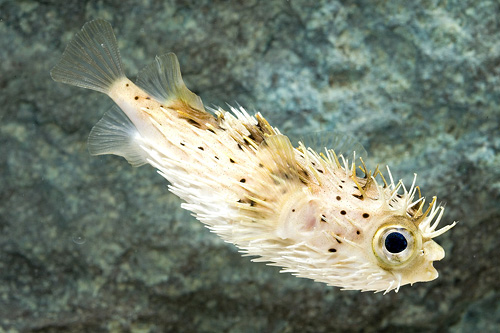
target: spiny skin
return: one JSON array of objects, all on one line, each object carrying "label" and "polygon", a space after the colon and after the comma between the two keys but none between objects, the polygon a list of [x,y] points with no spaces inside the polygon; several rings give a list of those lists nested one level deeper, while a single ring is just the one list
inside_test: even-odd
[{"label": "spiny skin", "polygon": [[435,197],[426,211],[415,180],[408,191],[401,182],[395,184],[389,171],[390,182],[386,181],[379,170],[369,171],[361,160],[363,176],[356,175],[356,166],[330,150],[318,153],[300,143],[295,149],[287,137],[269,124],[260,113],[252,117],[241,107],[227,112],[221,109],[213,110],[213,114],[206,111],[200,98],[187,89],[182,80],[177,59],[172,53],[162,56],[140,74],[137,86],[124,76],[115,37],[109,24],[101,19],[87,23],[68,46],[61,60],[50,73],[58,81],[103,92],[109,95],[122,110],[113,109],[94,127],[89,138],[89,149],[92,154],[114,154],[122,156],[135,166],[149,163],[170,182],[169,189],[185,201],[182,207],[193,212],[197,218],[225,240],[236,245],[246,254],[259,257],[253,261],[263,261],[282,267],[283,271],[346,289],[388,291],[410,283],[434,280],[438,275],[431,262],[444,258],[444,250],[431,239],[450,229],[454,224],[435,230],[443,213],[443,207],[435,205]]}]

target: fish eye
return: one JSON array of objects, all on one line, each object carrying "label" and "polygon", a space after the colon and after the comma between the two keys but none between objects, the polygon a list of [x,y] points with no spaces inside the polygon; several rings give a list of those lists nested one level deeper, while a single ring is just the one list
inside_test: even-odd
[{"label": "fish eye", "polygon": [[385,265],[390,267],[401,266],[408,262],[414,256],[417,243],[419,243],[414,233],[410,230],[404,227],[397,225],[387,225],[380,228],[375,234],[372,245],[375,254],[378,260]]},{"label": "fish eye", "polygon": [[399,253],[403,251],[407,248],[408,243],[405,237],[402,233],[398,232],[390,232],[385,238],[384,245],[388,252],[395,254],[395,253]]}]

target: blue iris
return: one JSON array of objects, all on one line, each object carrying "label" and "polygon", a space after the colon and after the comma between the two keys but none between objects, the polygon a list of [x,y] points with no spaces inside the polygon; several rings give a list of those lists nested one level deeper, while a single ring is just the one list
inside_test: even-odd
[{"label": "blue iris", "polygon": [[387,250],[391,253],[399,253],[403,251],[407,248],[408,243],[404,235],[398,232],[392,232],[386,237],[385,242],[385,246]]}]

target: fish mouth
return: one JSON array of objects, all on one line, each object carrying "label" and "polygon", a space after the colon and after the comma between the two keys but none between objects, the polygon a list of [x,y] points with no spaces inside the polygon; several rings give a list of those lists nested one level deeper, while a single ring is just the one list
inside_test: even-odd
[{"label": "fish mouth", "polygon": [[439,274],[435,267],[433,266],[433,262],[442,260],[445,256],[445,252],[443,248],[438,244],[431,240],[425,241],[422,247],[424,264],[419,275],[414,276],[414,281],[411,283],[420,282],[426,282],[434,280],[438,278]]},{"label": "fish mouth", "polygon": [[425,260],[430,262],[442,260],[445,256],[445,252],[443,248],[440,245],[435,242],[431,240],[424,242],[423,247],[424,254]]},{"label": "fish mouth", "polygon": [[435,242],[431,240],[427,240],[422,244],[422,248],[421,253],[417,260],[418,260],[415,266],[407,268],[411,271],[407,271],[404,278],[403,277],[402,285],[407,284],[413,284],[419,282],[426,282],[434,280],[439,277],[439,273],[433,265],[434,261],[439,261],[443,259],[445,255],[445,252],[443,248]]},{"label": "fish mouth", "polygon": [[440,245],[433,241],[429,240],[423,244],[424,257],[428,264],[424,272],[425,279],[422,279],[422,281],[431,281],[438,278],[439,274],[437,270],[433,267],[433,262],[442,260],[445,256],[445,251]]}]

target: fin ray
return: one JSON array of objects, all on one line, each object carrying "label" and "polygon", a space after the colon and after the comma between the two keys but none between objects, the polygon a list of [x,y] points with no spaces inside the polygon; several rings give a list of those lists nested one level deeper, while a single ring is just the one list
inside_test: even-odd
[{"label": "fin ray", "polygon": [[88,139],[88,148],[91,155],[97,155],[112,154],[124,157],[132,165],[136,167],[146,164],[147,153],[140,147],[140,135],[136,128],[126,115],[117,106],[113,106],[92,129]]},{"label": "fin ray", "polygon": [[107,93],[111,85],[118,79],[125,76],[123,70],[119,51],[116,39],[111,26],[108,22],[100,19],[87,22],[69,43],[60,61],[50,72],[52,78],[56,81],[102,92]]},{"label": "fin ray", "polygon": [[361,158],[367,160],[368,154],[362,144],[354,137],[348,134],[344,133],[333,134],[328,131],[320,131],[302,136],[300,136],[298,141],[303,143],[306,148],[309,147],[318,152],[324,152],[325,148],[334,150],[337,155],[342,155],[350,161],[354,161],[354,157],[357,159]]},{"label": "fin ray", "polygon": [[203,104],[200,97],[189,90],[183,81],[178,60],[174,53],[168,53],[160,56],[156,56],[155,62],[145,67],[138,75],[137,84],[146,91],[152,95],[155,99],[161,103],[166,103],[178,99],[196,109],[201,111],[204,110]]}]

